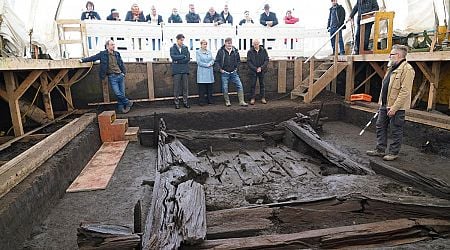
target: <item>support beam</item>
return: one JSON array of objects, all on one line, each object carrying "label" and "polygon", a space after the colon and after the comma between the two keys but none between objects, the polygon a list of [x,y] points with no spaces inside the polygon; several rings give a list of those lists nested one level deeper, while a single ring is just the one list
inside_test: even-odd
[{"label": "support beam", "polygon": [[149,100],[153,100],[155,98],[154,87],[153,71],[153,67],[152,62],[147,62],[147,74],[148,82],[147,80],[148,90],[148,96]]},{"label": "support beam", "polygon": [[372,67],[377,73],[380,77],[381,78],[383,79],[385,74],[385,71],[379,66],[377,62],[369,62]]},{"label": "support beam", "polygon": [[436,105],[436,99],[439,81],[440,79],[440,70],[441,62],[439,61],[435,61],[437,62],[433,62],[432,69],[432,73],[434,77],[430,83],[429,93],[427,109],[429,111],[434,110]]},{"label": "support beam", "polygon": [[67,110],[70,111],[74,110],[73,102],[71,93],[71,89],[70,88],[72,87],[64,85],[63,88],[64,86],[65,92],[65,98],[68,104],[67,106]]},{"label": "support beam", "polygon": [[425,91],[427,84],[427,80],[424,76],[424,78],[418,90],[411,103],[411,108],[414,108],[416,105],[418,100],[422,97],[425,92]]},{"label": "support beam", "polygon": [[110,101],[109,87],[108,80],[106,77],[105,79],[101,80],[102,85],[103,99],[105,103],[109,103]]},{"label": "support beam", "polygon": [[45,111],[47,115],[47,116],[50,120],[54,120],[53,107],[52,109],[51,97],[50,93],[49,84],[47,76],[47,74],[42,74],[40,77],[41,87],[43,96],[43,100]]},{"label": "support beam", "polygon": [[[364,81],[365,85],[364,83],[365,88],[364,89],[364,93],[370,94],[371,84],[370,80],[376,73],[376,71],[375,71],[372,73],[370,73],[370,67],[367,66],[366,71],[366,79]],[[356,89],[355,90],[356,92]]]},{"label": "support beam", "polygon": [[293,88],[296,89],[300,86],[302,81],[303,81],[303,61],[299,59],[295,59],[297,60],[294,60],[294,84]]},{"label": "support beam", "polygon": [[70,86],[79,81],[81,78],[85,71],[85,69],[77,69],[73,76],[70,79],[66,84],[68,84]]},{"label": "support beam", "polygon": [[[69,69],[61,69],[57,74],[51,81],[49,84],[49,92],[51,92],[62,80],[67,74],[69,71]],[[49,77],[50,79],[50,76]]]},{"label": "support beam", "polygon": [[348,63],[346,71],[346,80],[345,95],[345,99],[346,101],[350,101],[350,97],[354,90],[354,69],[353,56],[349,56],[348,59],[347,63]]},{"label": "support beam", "polygon": [[[18,100],[19,104],[19,108],[21,112],[34,121],[40,124],[44,124],[50,121],[47,117],[46,113],[41,109],[35,105],[34,105],[24,100],[19,100],[21,99]],[[1,89],[0,90],[0,98],[6,101],[7,102],[9,102],[8,95],[7,97],[7,92]]]},{"label": "support beam", "polygon": [[286,75],[287,61],[282,60],[284,61],[278,61],[278,93],[286,93]]},{"label": "support beam", "polygon": [[21,114],[18,101],[19,98],[15,98],[16,85],[17,85],[16,79],[14,75],[13,71],[7,71],[5,72],[4,73],[4,77],[8,99],[8,101],[15,136],[20,136],[24,134],[23,126],[21,116]]},{"label": "support beam", "polygon": [[35,70],[31,72],[27,77],[15,90],[13,99],[19,99],[26,91],[38,78],[44,71],[42,70]]},{"label": "support beam", "polygon": [[417,65],[425,77],[429,82],[433,82],[434,77],[435,77],[432,72],[428,67],[425,62],[416,62]]}]

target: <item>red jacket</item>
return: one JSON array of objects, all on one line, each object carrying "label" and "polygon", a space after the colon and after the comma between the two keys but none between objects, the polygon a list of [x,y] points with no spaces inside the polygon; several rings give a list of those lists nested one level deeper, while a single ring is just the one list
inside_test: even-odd
[{"label": "red jacket", "polygon": [[287,16],[284,17],[285,24],[294,24],[298,22],[299,20],[300,19],[292,16],[290,18]]}]

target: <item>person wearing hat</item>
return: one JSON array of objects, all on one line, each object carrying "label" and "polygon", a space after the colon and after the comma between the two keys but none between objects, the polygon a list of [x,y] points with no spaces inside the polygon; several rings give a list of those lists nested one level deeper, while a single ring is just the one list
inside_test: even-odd
[{"label": "person wearing hat", "polygon": [[270,7],[269,4],[265,4],[264,7],[264,11],[260,16],[260,24],[264,26],[271,27],[272,27],[278,24],[278,20],[275,13],[269,11]]},{"label": "person wearing hat", "polygon": [[107,16],[107,20],[118,21],[120,21],[119,12],[118,13],[117,9],[113,8],[112,10],[111,8],[111,14]]}]

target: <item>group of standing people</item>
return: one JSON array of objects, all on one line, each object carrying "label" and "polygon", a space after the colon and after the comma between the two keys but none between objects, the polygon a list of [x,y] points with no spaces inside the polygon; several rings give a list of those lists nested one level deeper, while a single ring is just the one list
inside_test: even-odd
[{"label": "group of standing people", "polygon": [[[240,62],[240,56],[238,50],[232,45],[232,38],[226,38],[223,46],[219,49],[215,58],[207,48],[207,40],[204,39],[200,41],[201,48],[196,51],[197,71],[197,78],[199,98],[199,105],[214,104],[213,97],[214,69],[220,72],[221,84],[225,106],[231,106],[228,88],[230,83],[235,84],[240,106],[249,106],[245,101],[243,85],[240,79],[238,70]],[[175,109],[180,109],[180,102],[179,97],[182,96],[183,106],[186,108],[190,108],[188,100],[188,81],[189,69],[188,64],[190,60],[190,56],[188,48],[184,43],[184,36],[180,34],[176,36],[177,42],[170,48],[170,54],[172,61],[172,67],[174,98]],[[259,79],[261,102],[266,105],[265,93],[264,75],[267,70],[269,59],[267,51],[260,43],[258,39],[253,39],[253,45],[247,54],[247,63],[250,69],[251,95],[250,105],[254,105],[256,96],[256,83]]]}]

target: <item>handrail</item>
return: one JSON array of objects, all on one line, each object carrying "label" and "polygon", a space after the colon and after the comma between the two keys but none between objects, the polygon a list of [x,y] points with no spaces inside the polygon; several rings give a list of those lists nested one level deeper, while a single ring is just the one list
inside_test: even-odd
[{"label": "handrail", "polygon": [[306,63],[312,59],[310,58],[312,58],[321,50],[327,45],[334,36],[336,36],[336,35],[339,31],[343,29],[343,28],[346,24],[346,23],[350,21],[351,20],[347,20],[344,24],[340,26],[338,30],[336,30],[336,32],[331,36],[330,37],[317,51],[306,60],[303,62]]}]

